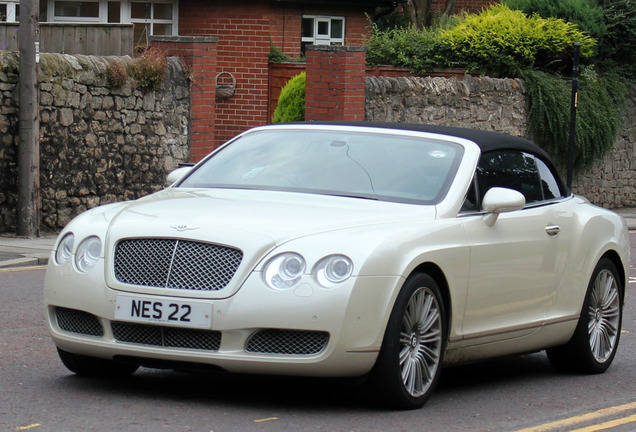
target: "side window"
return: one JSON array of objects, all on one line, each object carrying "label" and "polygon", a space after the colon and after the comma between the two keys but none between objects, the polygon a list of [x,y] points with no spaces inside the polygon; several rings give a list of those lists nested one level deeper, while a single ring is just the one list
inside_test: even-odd
[{"label": "side window", "polygon": [[541,185],[544,197],[544,200],[548,200],[562,197],[565,195],[559,186],[559,182],[554,174],[546,164],[540,159],[536,157],[536,162],[538,167],[541,178]]},{"label": "side window", "polygon": [[518,151],[504,150],[506,151],[495,151],[484,153],[481,158],[477,170],[478,195],[482,198],[491,187],[502,187],[516,190],[520,192],[525,196],[527,204],[544,200],[543,193],[542,183],[538,168],[534,156]]}]

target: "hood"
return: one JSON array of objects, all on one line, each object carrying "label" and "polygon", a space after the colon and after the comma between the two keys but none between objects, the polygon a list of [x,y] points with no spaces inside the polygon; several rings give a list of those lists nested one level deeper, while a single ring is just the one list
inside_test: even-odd
[{"label": "hood", "polygon": [[167,237],[194,238],[235,247],[242,248],[247,244],[262,243],[272,247],[293,239],[322,232],[404,220],[424,220],[434,218],[435,212],[433,207],[350,198],[297,193],[247,190],[199,189],[186,189],[170,188],[140,200],[132,202],[119,211],[110,224],[109,237],[119,238],[128,237]]}]

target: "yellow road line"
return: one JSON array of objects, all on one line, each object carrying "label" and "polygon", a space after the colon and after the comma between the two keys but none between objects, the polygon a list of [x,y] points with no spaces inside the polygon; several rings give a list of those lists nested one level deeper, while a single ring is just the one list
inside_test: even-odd
[{"label": "yellow road line", "polygon": [[627,417],[587,427],[570,431],[571,432],[595,432],[609,429],[623,425],[636,422],[636,414],[631,416]]},{"label": "yellow road line", "polygon": [[40,427],[41,425],[37,423],[36,423],[26,426],[17,427],[16,430],[20,430],[18,431],[24,430],[28,430],[33,428]]},{"label": "yellow road line", "polygon": [[613,415],[636,408],[636,402],[626,404],[607,408],[577,416],[572,417],[561,420],[527,428],[515,431],[518,432],[544,432],[553,430],[562,427],[570,426],[587,421],[611,415]]},{"label": "yellow road line", "polygon": [[276,417],[269,417],[271,418],[267,418],[254,420],[255,423],[260,423],[270,421],[278,420],[278,418]]}]

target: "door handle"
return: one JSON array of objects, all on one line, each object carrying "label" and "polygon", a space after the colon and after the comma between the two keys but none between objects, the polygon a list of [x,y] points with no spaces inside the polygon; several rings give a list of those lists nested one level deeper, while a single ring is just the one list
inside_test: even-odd
[{"label": "door handle", "polygon": [[551,226],[547,226],[545,230],[546,232],[549,236],[556,236],[560,231],[560,227],[555,225],[549,225]]}]

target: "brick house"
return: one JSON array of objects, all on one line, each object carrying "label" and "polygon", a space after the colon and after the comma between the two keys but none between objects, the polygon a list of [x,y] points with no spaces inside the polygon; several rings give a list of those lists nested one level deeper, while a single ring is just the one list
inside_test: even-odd
[{"label": "brick house", "polygon": [[[216,101],[216,113],[215,140],[218,144],[249,127],[270,122],[269,90],[270,82],[268,56],[271,46],[275,46],[291,57],[300,57],[307,45],[314,44],[361,46],[369,32],[367,15],[373,17],[376,7],[390,7],[392,2],[363,0],[355,1],[299,1],[283,1],[255,0],[239,2],[230,2],[223,0],[180,0],[179,35],[184,36],[218,36],[217,57],[217,73],[229,72],[236,80],[236,94],[231,98]],[[218,78],[226,84],[230,76],[225,74]]]},{"label": "brick house", "polygon": [[[206,152],[249,127],[269,123],[271,106],[270,88],[272,84],[268,55],[273,44],[290,57],[300,57],[309,45],[329,45],[362,46],[370,31],[369,22],[377,13],[388,12],[399,6],[400,1],[386,0],[244,0],[235,2],[222,0],[40,0],[40,21],[45,22],[121,23],[134,25],[134,39],[136,44],[147,44],[150,36],[193,37],[214,38],[214,52],[214,62],[200,62],[198,70],[192,70],[195,80],[213,71],[216,84],[235,84],[235,91],[231,98],[216,100],[206,105],[205,99],[191,114],[202,118],[207,117],[207,128],[213,130],[214,142],[200,148],[200,154],[193,154],[193,159],[198,160]],[[10,22],[19,18],[19,0],[0,0],[0,15]],[[456,10],[477,10],[493,0],[456,0]],[[442,7],[445,0],[433,0],[434,7]],[[182,55],[178,48],[170,55]]]}]

